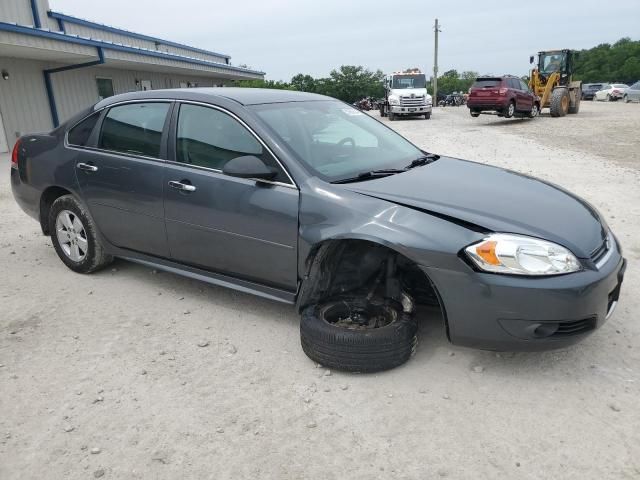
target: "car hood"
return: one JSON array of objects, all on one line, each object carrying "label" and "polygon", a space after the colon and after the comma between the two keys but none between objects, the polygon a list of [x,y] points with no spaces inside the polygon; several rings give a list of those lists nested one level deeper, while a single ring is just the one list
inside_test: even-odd
[{"label": "car hood", "polygon": [[597,211],[582,199],[559,187],[541,180],[508,170],[453,158],[441,157],[438,161],[403,173],[364,182],[342,185],[355,192],[385,200],[471,225],[484,230],[520,234],[546,239],[567,247],[578,257],[587,258],[601,245],[606,237],[606,230]]}]

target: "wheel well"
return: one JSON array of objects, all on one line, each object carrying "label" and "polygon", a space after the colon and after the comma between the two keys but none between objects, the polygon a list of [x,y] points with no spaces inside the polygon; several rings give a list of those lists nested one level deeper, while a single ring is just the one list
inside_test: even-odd
[{"label": "wheel well", "polygon": [[46,188],[40,199],[40,223],[43,234],[50,235],[48,220],[51,207],[55,200],[62,196],[70,194],[72,193],[61,187],[54,186]]},{"label": "wheel well", "polygon": [[422,304],[438,306],[445,312],[434,284],[417,264],[405,256],[386,246],[366,240],[347,239],[345,240],[329,240],[315,247],[308,256],[306,264],[306,273],[299,293],[297,305],[300,311],[305,307],[339,295],[351,292],[370,292],[377,288],[378,292],[386,297],[400,300],[401,293],[408,293],[417,304]]}]

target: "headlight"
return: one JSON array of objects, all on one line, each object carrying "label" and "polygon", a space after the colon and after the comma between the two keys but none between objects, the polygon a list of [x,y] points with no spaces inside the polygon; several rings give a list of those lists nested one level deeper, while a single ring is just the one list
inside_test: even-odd
[{"label": "headlight", "polygon": [[390,105],[399,105],[399,98],[395,96],[389,96],[388,101]]},{"label": "headlight", "polygon": [[465,248],[465,252],[480,269],[488,272],[523,275],[534,275],[538,276],[563,274],[581,270],[581,266],[578,260],[568,249],[548,241],[525,236],[506,234],[491,234],[482,241]]},{"label": "headlight", "polygon": [[432,97],[430,95],[426,95],[426,105],[431,105],[432,103]]}]

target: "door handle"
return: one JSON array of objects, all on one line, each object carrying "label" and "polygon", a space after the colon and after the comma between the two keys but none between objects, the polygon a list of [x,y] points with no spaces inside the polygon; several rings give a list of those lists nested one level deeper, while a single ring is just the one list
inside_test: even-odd
[{"label": "door handle", "polygon": [[97,166],[85,163],[78,163],[76,166],[78,169],[89,172],[94,172],[98,171],[98,167]]},{"label": "door handle", "polygon": [[169,181],[168,184],[171,187],[178,190],[186,192],[192,192],[196,191],[196,187],[194,185],[188,184],[183,183],[178,181]]}]

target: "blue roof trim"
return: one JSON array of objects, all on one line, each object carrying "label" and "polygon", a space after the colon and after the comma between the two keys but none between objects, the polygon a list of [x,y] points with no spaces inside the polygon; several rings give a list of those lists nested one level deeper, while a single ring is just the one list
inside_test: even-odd
[{"label": "blue roof trim", "polygon": [[0,31],[6,31],[47,38],[60,41],[88,46],[101,47],[107,50],[119,51],[153,57],[179,61],[181,62],[218,68],[225,70],[248,73],[259,75],[265,75],[265,72],[231,66],[227,64],[208,61],[197,59],[176,54],[128,46],[110,42],[93,39],[47,30],[34,28],[10,23],[0,22]]},{"label": "blue roof trim", "polygon": [[189,50],[195,52],[211,55],[219,56],[228,59],[232,58],[229,55],[217,53],[162,39],[137,33],[114,27],[109,26],[57,12],[52,11],[48,11],[48,16],[55,19],[108,32],[120,34],[139,39],[144,40],[161,43],[166,45]]}]

